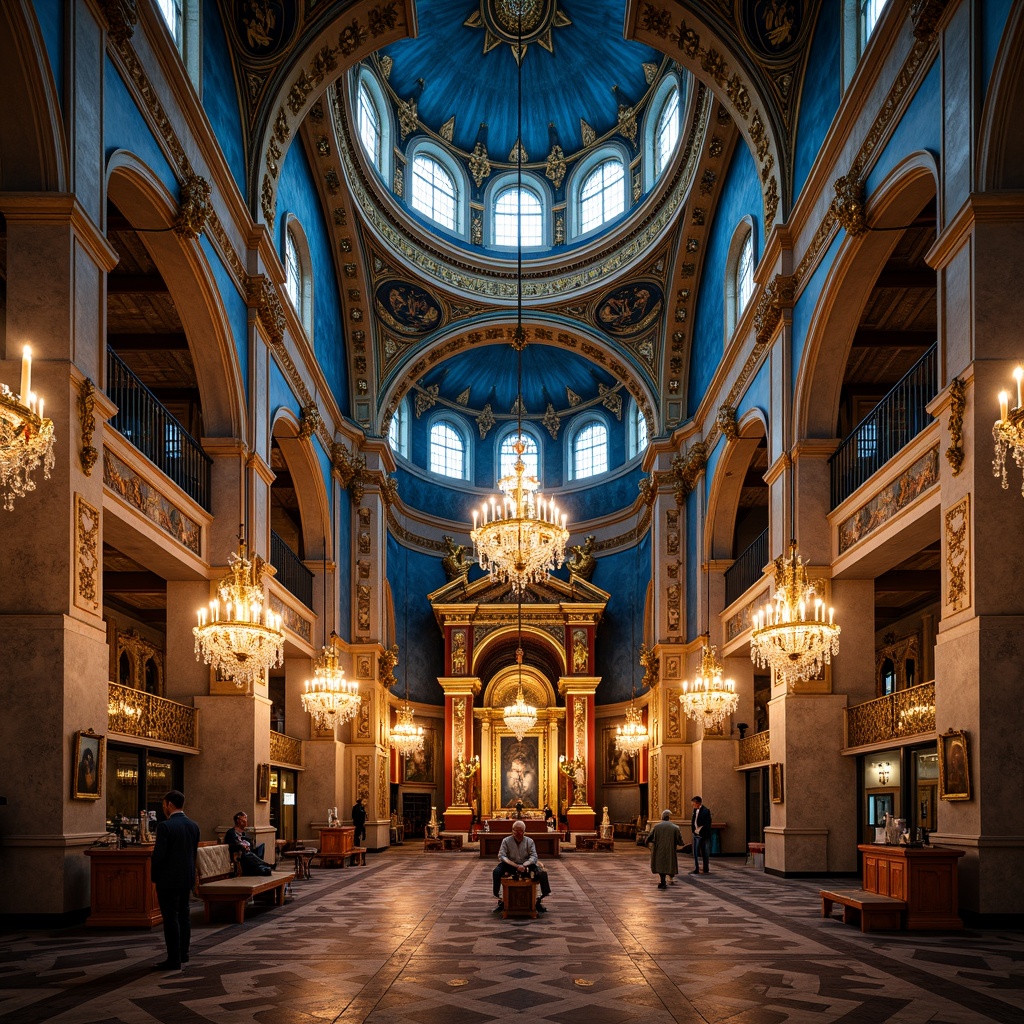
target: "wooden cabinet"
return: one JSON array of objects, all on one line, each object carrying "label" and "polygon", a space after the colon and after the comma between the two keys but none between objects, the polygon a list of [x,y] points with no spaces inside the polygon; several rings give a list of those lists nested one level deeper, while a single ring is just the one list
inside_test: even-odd
[{"label": "wooden cabinet", "polygon": [[320,839],[319,858],[321,865],[337,862],[343,864],[346,856],[353,850],[355,830],[353,826],[340,826],[338,827],[320,829]]},{"label": "wooden cabinet", "polygon": [[904,927],[909,930],[958,929],[964,927],[958,915],[958,887],[957,862],[964,852],[952,849],[861,844],[858,848],[862,855],[862,884],[866,891],[903,900],[907,903]]},{"label": "wooden cabinet", "polygon": [[86,925],[94,927],[151,927],[163,923],[151,874],[152,846],[141,845],[122,848],[97,848],[84,851],[91,861],[91,912]]}]

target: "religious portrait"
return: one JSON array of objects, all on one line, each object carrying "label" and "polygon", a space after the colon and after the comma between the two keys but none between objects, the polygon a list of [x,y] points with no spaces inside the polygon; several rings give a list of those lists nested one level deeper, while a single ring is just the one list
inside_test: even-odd
[{"label": "religious portrait", "polygon": [[967,733],[951,730],[939,737],[938,749],[939,759],[939,776],[940,798],[944,800],[971,800],[971,793]]},{"label": "religious portrait", "polygon": [[627,755],[624,751],[618,749],[616,742],[617,733],[614,728],[604,729],[605,771],[604,781],[606,785],[616,785],[635,784],[637,780],[637,755]]},{"label": "religious portrait", "polygon": [[662,291],[654,281],[645,281],[623,286],[609,293],[602,299],[597,308],[597,319],[599,324],[607,333],[618,336],[632,336],[646,329],[660,316],[663,305]]},{"label": "religious portrait", "polygon": [[408,282],[392,280],[380,285],[375,294],[375,304],[378,315],[389,327],[408,335],[423,334],[439,326],[441,322],[441,309],[436,300],[425,290]]},{"label": "religious portrait", "polygon": [[538,808],[539,786],[539,738],[535,736],[525,736],[521,741],[512,736],[501,736],[500,741],[500,760],[501,770],[500,789],[501,805],[506,808],[514,808],[519,801],[527,808]]},{"label": "religious portrait", "polygon": [[425,728],[422,748],[404,756],[403,773],[404,782],[409,783],[431,784],[435,783],[434,730],[430,728]]},{"label": "religious portrait", "polygon": [[89,731],[76,733],[72,787],[72,798],[77,799],[92,800],[100,798],[103,768],[104,738]]}]

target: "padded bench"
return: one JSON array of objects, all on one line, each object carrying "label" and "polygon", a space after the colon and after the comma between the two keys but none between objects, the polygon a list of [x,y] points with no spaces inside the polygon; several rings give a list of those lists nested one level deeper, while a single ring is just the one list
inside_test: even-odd
[{"label": "padded bench", "polygon": [[856,924],[859,917],[860,930],[864,933],[875,930],[901,930],[903,922],[903,915],[907,906],[906,901],[858,889],[846,889],[842,890],[820,890],[822,902],[822,918],[831,918],[833,904],[837,903],[843,906],[843,924]]},{"label": "padded bench", "polygon": [[295,872],[275,871],[267,876],[243,876],[238,873],[239,865],[233,861],[229,847],[221,843],[200,844],[196,857],[196,896],[204,902],[204,921],[209,922],[211,903],[227,903],[235,905],[235,923],[243,923],[246,903],[256,895],[269,894],[274,905],[283,905],[285,885],[295,879]]}]

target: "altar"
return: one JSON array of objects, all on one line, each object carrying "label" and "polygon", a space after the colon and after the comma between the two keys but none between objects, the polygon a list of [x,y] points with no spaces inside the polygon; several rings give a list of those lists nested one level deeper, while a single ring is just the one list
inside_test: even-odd
[{"label": "altar", "polygon": [[[534,841],[539,857],[560,858],[560,845],[565,836],[565,832],[550,832],[545,830],[540,832],[530,832],[529,837]],[[509,833],[498,833],[492,832],[480,832],[478,836],[480,843],[480,858],[496,859],[502,842]]]}]

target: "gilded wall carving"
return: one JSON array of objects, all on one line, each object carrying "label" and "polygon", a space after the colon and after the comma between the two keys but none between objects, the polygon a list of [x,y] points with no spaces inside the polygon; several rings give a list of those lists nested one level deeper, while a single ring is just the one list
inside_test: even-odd
[{"label": "gilded wall carving", "polygon": [[270,759],[272,764],[303,766],[302,753],[302,741],[282,733],[271,731],[270,736]]},{"label": "gilded wall carving", "polygon": [[667,696],[666,735],[666,739],[671,740],[677,740],[682,738],[681,720],[680,713],[680,705],[676,694],[670,691]]},{"label": "gilded wall carving", "polygon": [[676,754],[669,754],[666,756],[667,802],[666,807],[676,815],[681,814],[684,805],[683,796],[683,756]]},{"label": "gilded wall carving", "polygon": [[946,575],[945,604],[954,611],[961,611],[971,605],[970,591],[971,568],[970,563],[970,496],[965,494],[962,499],[944,513],[944,535],[946,551],[945,563]]},{"label": "gilded wall carving", "polygon": [[99,549],[100,516],[98,510],[76,492],[75,499],[75,573],[74,604],[86,611],[98,612],[100,607],[100,579],[101,565]]},{"label": "gilded wall carving", "polygon": [[378,817],[383,820],[388,817],[388,808],[389,792],[387,770],[387,759],[384,757],[378,757],[377,804]]},{"label": "gilded wall carving", "polygon": [[954,477],[959,475],[962,470],[964,461],[963,426],[963,421],[966,404],[966,384],[962,378],[954,378],[950,383],[950,405],[949,428],[951,442],[945,453],[947,461],[951,468]]},{"label": "gilded wall carving", "polygon": [[285,603],[274,594],[270,594],[267,603],[269,608],[281,616],[284,627],[306,641],[311,643],[312,633],[312,623],[297,611]]},{"label": "gilded wall carving", "polygon": [[367,754],[358,754],[355,758],[355,778],[356,786],[355,799],[362,797],[369,805],[371,774],[371,756]]},{"label": "gilded wall carving", "polygon": [[79,396],[78,406],[80,423],[82,432],[82,446],[79,453],[79,459],[85,476],[90,476],[99,454],[92,443],[95,429],[95,386],[90,378],[85,378],[78,384]]}]

